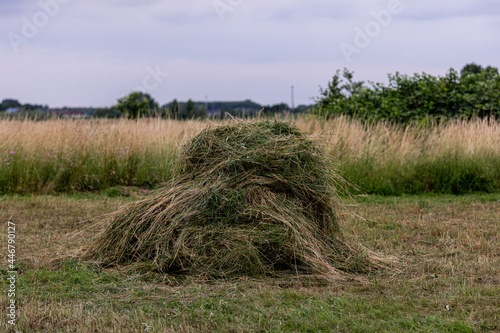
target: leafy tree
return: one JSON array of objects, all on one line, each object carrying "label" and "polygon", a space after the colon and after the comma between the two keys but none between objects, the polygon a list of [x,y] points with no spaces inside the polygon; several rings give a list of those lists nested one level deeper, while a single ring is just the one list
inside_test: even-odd
[{"label": "leafy tree", "polygon": [[293,110],[295,114],[304,113],[309,112],[311,110],[311,106],[307,105],[302,105],[302,104],[300,105],[295,107],[295,109]]},{"label": "leafy tree", "polygon": [[174,99],[170,104],[169,106],[170,112],[173,118],[176,119],[180,119],[180,106],[177,100],[178,99]]},{"label": "leafy tree", "polygon": [[203,104],[199,105],[195,108],[195,117],[200,118],[206,118],[208,113],[207,110]]},{"label": "leafy tree", "polygon": [[263,108],[265,113],[281,113],[286,111],[290,111],[292,109],[285,103],[279,103],[281,104],[277,104],[270,106],[266,106]]},{"label": "leafy tree", "polygon": [[499,72],[498,68],[490,66],[488,66],[484,68],[480,65],[476,64],[473,62],[469,64],[467,64],[461,69],[460,73],[461,77],[462,77],[469,74],[479,74],[483,72],[486,72],[492,74],[492,75],[499,74]]},{"label": "leafy tree", "polygon": [[494,75],[499,75],[499,69],[495,67],[489,66],[488,65],[485,69],[485,71]]},{"label": "leafy tree", "polygon": [[135,119],[141,116],[146,115],[150,113],[154,110],[158,109],[158,105],[156,101],[148,94],[140,92],[133,92],[128,95],[120,99],[114,107],[123,114],[124,114],[130,119]]},{"label": "leafy tree", "polygon": [[482,66],[474,63],[475,62],[471,62],[473,63],[467,64],[461,69],[460,74],[462,76],[464,76],[468,74],[478,74],[482,72],[483,70]]},{"label": "leafy tree", "polygon": [[159,109],[159,105],[150,95],[146,93],[142,93],[142,97],[147,101],[148,111],[149,115],[150,114],[156,113]]},{"label": "leafy tree", "polygon": [[319,107],[325,107],[329,105],[334,101],[339,100],[343,100],[347,98],[356,94],[360,93],[363,88],[364,81],[355,82],[353,79],[354,72],[350,72],[345,67],[341,77],[340,70],[337,70],[335,75],[333,76],[332,81],[328,83],[327,89],[320,88],[320,92],[321,96],[319,100]]},{"label": "leafy tree", "polygon": [[[326,89],[320,89],[321,96],[317,101],[317,113],[322,116],[348,115],[370,121],[383,119],[403,123],[413,121],[425,122],[432,119],[439,120],[454,118],[469,118],[475,115],[482,117],[492,116],[500,117],[500,75],[492,68],[475,73],[468,73],[460,76],[458,72],[451,68],[444,77],[437,77],[424,73],[411,76],[398,74],[388,74],[389,84],[385,86],[379,83],[371,83],[367,86],[362,82],[354,82],[349,72],[345,70],[341,78],[339,70]],[[470,66],[469,70],[475,70],[475,66]]]},{"label": "leafy tree", "polygon": [[190,98],[187,102],[182,104],[181,107],[181,119],[205,118],[207,114],[207,112],[203,104],[204,103],[196,103],[191,99]]},{"label": "leafy tree", "polygon": [[113,107],[109,108],[99,108],[95,111],[93,116],[97,118],[118,118],[122,117],[122,112],[120,112],[117,108]]},{"label": "leafy tree", "polygon": [[16,107],[20,107],[22,106],[20,102],[19,104],[19,101],[14,99],[4,99],[0,105],[0,111],[4,111],[8,109],[9,108]]},{"label": "leafy tree", "polygon": [[186,104],[186,110],[187,118],[193,118],[195,115],[195,103],[191,100],[193,99],[189,99]]},{"label": "leafy tree", "polygon": [[48,105],[27,104],[25,104],[23,105],[22,106],[22,110],[27,111],[38,111],[47,112],[49,108]]},{"label": "leafy tree", "polygon": [[219,112],[219,116],[218,114],[220,120],[224,120],[225,118],[225,111],[221,108]]}]

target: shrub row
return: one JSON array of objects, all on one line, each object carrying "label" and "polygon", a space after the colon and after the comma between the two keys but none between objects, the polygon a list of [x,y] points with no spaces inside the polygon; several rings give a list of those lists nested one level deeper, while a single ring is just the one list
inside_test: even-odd
[{"label": "shrub row", "polygon": [[423,123],[458,118],[469,119],[475,116],[480,117],[500,117],[500,76],[496,69],[483,70],[478,73],[465,73],[461,75],[451,68],[444,77],[438,77],[423,73],[411,76],[398,74],[388,75],[389,85],[371,82],[367,85],[362,81],[353,81],[353,73],[345,69],[342,76],[338,70],[326,89],[322,89],[315,112],[323,117],[331,117],[339,115],[348,115],[367,121],[386,120],[405,123],[412,121]]}]

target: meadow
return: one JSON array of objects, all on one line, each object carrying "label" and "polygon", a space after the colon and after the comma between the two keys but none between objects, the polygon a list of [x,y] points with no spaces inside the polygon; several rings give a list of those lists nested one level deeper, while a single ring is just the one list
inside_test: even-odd
[{"label": "meadow", "polygon": [[[403,265],[398,269],[391,269],[364,276],[364,280],[317,281],[292,275],[278,278],[215,280],[208,281],[194,277],[182,279],[164,274],[100,267],[73,259],[99,230],[91,229],[93,218],[143,196],[137,192],[136,197],[113,197],[91,194],[48,196],[0,196],[0,220],[2,224],[0,247],[2,262],[6,263],[6,224],[9,219],[16,224],[18,277],[17,286],[17,329],[21,332],[145,332],[146,325],[150,327],[149,332],[466,332],[499,332],[500,306],[498,300],[500,292],[500,194],[455,196],[423,196],[358,198],[351,210],[366,219],[350,217],[344,220],[342,227],[347,237],[358,239],[366,246],[381,253],[398,256]],[[0,304],[0,315],[4,329],[8,300],[4,292]],[[7,271],[4,267],[0,269],[3,282]]]},{"label": "meadow", "polygon": [[[99,191],[122,186],[133,186],[150,189],[171,179],[178,146],[205,128],[217,124],[204,121],[181,121],[147,118],[135,121],[121,120],[49,120],[45,121],[19,120],[0,120],[0,194],[49,194],[77,191]],[[365,193],[387,195],[416,194],[420,193],[463,194],[476,192],[491,193],[500,192],[500,122],[492,119],[480,119],[469,121],[451,121],[427,126],[409,125],[397,125],[382,121],[370,125],[343,117],[338,117],[327,120],[314,117],[301,117],[290,121],[319,141],[325,151],[336,159],[341,174]]]},{"label": "meadow", "polygon": [[[342,198],[350,212],[341,215],[339,222],[345,237],[381,254],[395,257],[399,265],[360,275],[358,279],[326,280],[292,274],[277,277],[217,279],[211,280],[194,276],[178,276],[117,266],[105,267],[77,258],[104,226],[95,224],[95,218],[114,211],[123,205],[144,198],[162,183],[172,179],[179,146],[206,128],[218,124],[205,121],[181,121],[154,119],[124,120],[0,120],[0,246],[2,289],[7,288],[8,221],[16,225],[16,271],[17,331],[24,332],[375,332],[500,332],[500,214],[500,123],[492,119],[460,120],[428,125],[397,125],[386,122],[369,124],[343,117],[320,119],[315,116],[289,119],[318,143],[326,154],[333,156],[341,175],[353,184],[353,192],[370,194]],[[11,329],[6,323],[9,299],[4,292],[0,301],[1,330]]]}]

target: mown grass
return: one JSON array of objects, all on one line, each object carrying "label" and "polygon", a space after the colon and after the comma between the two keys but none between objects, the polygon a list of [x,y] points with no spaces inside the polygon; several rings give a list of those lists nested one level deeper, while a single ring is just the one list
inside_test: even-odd
[{"label": "mown grass", "polygon": [[[500,305],[497,300],[500,293],[500,194],[459,196],[415,196],[359,198],[349,203],[358,203],[352,210],[367,219],[345,217],[341,226],[347,237],[358,239],[369,248],[384,253],[398,256],[403,265],[398,269],[391,269],[366,275],[366,281],[347,281],[325,282],[291,276],[279,278],[217,280],[206,281],[196,277],[182,279],[164,274],[144,273],[117,268],[105,269],[71,258],[87,245],[96,231],[88,219],[115,210],[121,205],[142,196],[139,192],[121,190],[134,196],[129,197],[103,194],[81,194],[70,196],[0,196],[0,218],[3,228],[11,216],[16,226],[19,279],[18,284],[18,332],[144,332],[147,324],[150,332],[189,332],[210,331],[233,332],[384,332],[484,332],[500,330]],[[0,254],[6,264],[6,232],[0,232]],[[0,317],[5,325],[7,298],[4,292],[0,305]],[[2,276],[7,272],[2,266]]]},{"label": "mown grass", "polygon": [[[119,120],[57,120],[43,121],[21,120],[0,120],[0,194],[48,194],[61,192],[98,191],[115,186],[137,186],[151,189],[171,178],[178,145],[193,137],[210,123],[199,121],[179,121],[155,119],[141,119],[137,121]],[[395,125],[384,122],[369,125],[342,117],[327,120],[310,117],[302,117],[294,120],[296,125],[324,145],[325,152],[334,156],[344,177],[369,194],[396,195],[421,193],[462,194],[478,192],[491,193],[500,191],[500,123],[495,120],[452,121],[425,127]]]}]

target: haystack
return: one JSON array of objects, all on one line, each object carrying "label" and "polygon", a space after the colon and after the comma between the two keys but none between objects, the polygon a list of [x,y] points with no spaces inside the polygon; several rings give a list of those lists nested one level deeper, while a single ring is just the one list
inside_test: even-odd
[{"label": "haystack", "polygon": [[206,129],[182,147],[174,179],[149,197],[127,205],[104,218],[107,226],[84,256],[106,264],[137,265],[161,272],[221,277],[274,275],[289,270],[295,273],[333,276],[348,272],[368,271],[376,265],[365,252],[345,241],[338,224],[339,188],[344,184],[333,168],[333,164],[312,141],[296,128],[285,123],[284,122],[240,122]]}]

